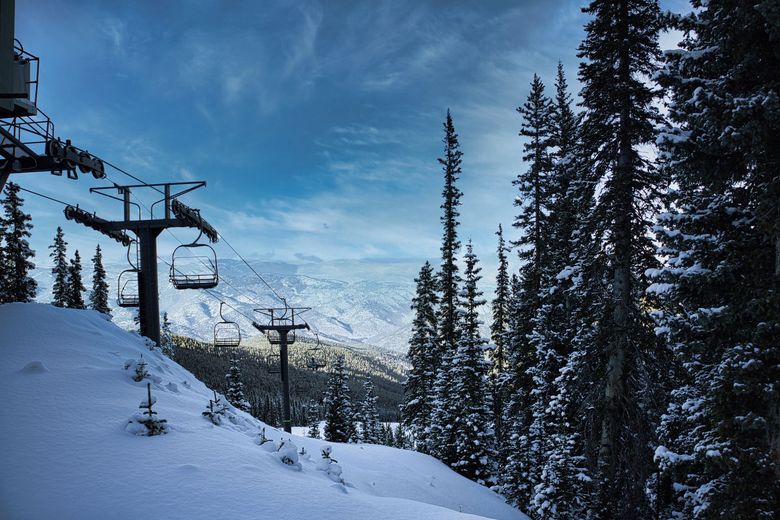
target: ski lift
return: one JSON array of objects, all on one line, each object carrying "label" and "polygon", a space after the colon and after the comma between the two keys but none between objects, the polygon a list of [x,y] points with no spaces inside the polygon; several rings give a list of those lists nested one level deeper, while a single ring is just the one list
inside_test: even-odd
[{"label": "ski lift", "polygon": [[316,371],[326,367],[326,362],[321,358],[322,350],[321,343],[318,335],[315,331],[316,342],[315,346],[309,349],[307,353],[308,360],[307,361],[307,368]]},{"label": "ski lift", "polygon": [[281,374],[281,358],[280,354],[271,353],[266,357],[266,361],[267,369],[269,374]]},{"label": "ski lift", "polygon": [[140,271],[133,262],[130,258],[130,250],[134,242],[136,245],[136,260],[137,258],[137,242],[133,241],[128,245],[127,256],[127,260],[131,267],[122,271],[118,277],[117,286],[117,306],[125,308],[136,308],[140,306],[139,285],[139,275]]},{"label": "ski lift", "polygon": [[189,289],[209,289],[218,286],[218,273],[216,252],[210,245],[197,242],[203,234],[203,230],[191,244],[183,244],[175,248],[172,257],[169,276],[170,281],[177,290]]},{"label": "ski lift", "polygon": [[[269,324],[273,326],[281,326],[294,325],[294,320],[291,316],[287,316],[287,309],[285,309],[284,315],[277,317],[272,314]],[[281,333],[277,330],[268,330],[266,333],[267,338],[272,345],[276,345],[281,343]],[[296,334],[294,329],[287,331],[287,344],[290,345],[294,344],[296,340]]]},{"label": "ski lift", "polygon": [[224,317],[222,313],[224,302],[220,302],[219,314],[221,321],[216,323],[214,327],[214,347],[239,347],[241,339],[240,327],[236,322],[227,320]]}]

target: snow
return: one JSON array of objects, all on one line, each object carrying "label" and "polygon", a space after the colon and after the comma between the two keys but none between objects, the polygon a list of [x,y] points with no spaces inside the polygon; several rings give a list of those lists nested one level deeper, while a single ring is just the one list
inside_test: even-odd
[{"label": "snow", "polygon": [[[527,518],[491,491],[460,476],[435,459],[415,452],[374,445],[345,445],[290,435],[272,428],[231,407],[221,427],[201,415],[213,393],[187,371],[158,352],[150,352],[141,337],[124,331],[96,312],[61,309],[43,304],[9,304],[0,306],[0,390],[7,410],[0,434],[0,518],[21,519],[135,519],[154,511],[154,516],[170,519],[228,518],[233,519],[281,518],[388,519]],[[124,430],[146,398],[146,383],[151,383],[156,418],[167,420],[168,434],[151,437],[134,435]],[[150,376],[136,383],[133,368],[125,368],[125,360],[139,360],[142,354]],[[322,449],[329,445],[338,464],[322,464]],[[255,442],[262,427],[271,442],[260,446]]]}]

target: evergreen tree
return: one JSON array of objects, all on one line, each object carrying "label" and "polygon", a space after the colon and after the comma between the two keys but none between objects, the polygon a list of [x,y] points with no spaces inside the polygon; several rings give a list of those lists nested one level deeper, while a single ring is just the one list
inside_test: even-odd
[{"label": "evergreen tree", "polygon": [[524,507],[532,497],[534,483],[538,480],[542,455],[537,441],[542,431],[532,431],[535,377],[533,371],[539,361],[531,339],[534,318],[540,306],[540,291],[548,279],[551,272],[547,262],[547,243],[548,217],[552,200],[552,103],[544,93],[544,85],[538,76],[534,75],[526,102],[516,110],[523,118],[520,135],[528,139],[523,146],[523,159],[528,165],[527,170],[519,174],[513,184],[519,189],[515,204],[520,210],[512,225],[521,232],[521,238],[511,244],[517,248],[520,261],[524,262],[520,270],[510,307],[510,327],[507,336],[507,345],[511,386],[503,417],[510,421],[505,425],[510,440],[505,448],[506,469],[503,473],[503,491],[512,503]]},{"label": "evergreen tree", "polygon": [[456,348],[458,336],[458,289],[460,278],[458,274],[457,257],[460,245],[457,234],[460,200],[462,193],[456,185],[461,173],[462,154],[449,109],[444,124],[445,136],[443,140],[445,145],[444,157],[437,159],[442,167],[444,176],[443,201],[441,207],[443,214],[440,219],[443,226],[443,235],[441,249],[442,259],[439,277],[440,306],[437,319],[440,349],[452,351]]},{"label": "evergreen tree", "polygon": [[404,384],[405,401],[402,407],[402,411],[412,434],[416,450],[427,452],[427,433],[430,423],[432,395],[435,370],[434,358],[438,351],[436,341],[436,306],[438,302],[433,269],[428,261],[421,269],[418,277],[415,281],[417,285],[416,295],[412,302],[412,308],[415,312],[407,358],[411,366]]},{"label": "evergreen tree", "polygon": [[324,435],[326,440],[334,442],[354,442],[356,438],[356,433],[353,421],[353,413],[344,356],[338,356],[334,365],[334,370],[328,381],[328,388],[325,396],[326,408],[326,424],[324,428]]},{"label": "evergreen tree", "polygon": [[86,309],[83,298],[83,293],[86,289],[83,283],[81,273],[82,270],[80,256],[78,250],[76,250],[73,259],[71,259],[68,269],[68,273],[66,295],[66,303],[67,307],[77,309]]},{"label": "evergreen tree", "polygon": [[492,428],[492,406],[488,375],[489,366],[485,355],[487,340],[481,336],[478,308],[486,303],[477,285],[481,278],[480,274],[481,268],[477,266],[478,260],[469,241],[465,256],[465,281],[460,295],[461,313],[460,329],[458,347],[452,363],[452,382],[453,395],[457,399],[459,412],[455,420],[454,427],[456,460],[452,465],[455,470],[476,482],[486,485],[494,482],[494,472],[491,466],[494,459],[495,438]]},{"label": "evergreen tree", "polygon": [[534,487],[534,493],[527,510],[534,517],[553,520],[580,520],[592,517],[590,507],[591,481],[584,453],[583,439],[578,430],[577,415],[578,396],[570,391],[578,385],[577,379],[582,369],[583,356],[576,349],[570,355],[553,384],[553,394],[548,403],[544,460],[538,482]]},{"label": "evergreen tree", "polygon": [[320,439],[319,418],[319,407],[313,400],[308,403],[307,409],[308,427],[307,436],[313,438]]},{"label": "evergreen tree", "polygon": [[368,377],[364,383],[364,399],[359,403],[358,410],[359,414],[358,419],[362,427],[360,438],[362,442],[367,443],[376,444],[380,443],[379,417],[377,409],[377,403],[378,397],[374,395],[374,388],[371,379]]},{"label": "evergreen tree", "polygon": [[167,312],[164,312],[161,326],[160,343],[160,348],[163,354],[167,356],[170,359],[174,359],[175,351],[175,344],[172,331],[171,330],[171,323],[169,320]]},{"label": "evergreen tree", "polygon": [[[587,375],[599,389],[599,395],[591,402],[592,442],[598,498],[595,508],[602,517],[648,517],[644,483],[652,468],[650,446],[657,408],[655,373],[658,368],[656,341],[653,335],[646,305],[642,305],[646,285],[645,271],[656,264],[649,235],[649,219],[655,210],[660,179],[658,173],[639,149],[655,142],[655,127],[661,120],[654,102],[656,94],[645,79],[655,73],[656,62],[660,56],[657,43],[661,15],[656,0],[593,0],[583,11],[593,17],[586,25],[586,36],[578,51],[584,62],[580,65],[581,95],[585,114],[582,124],[582,154],[587,163],[591,183],[600,187],[597,203],[589,218],[593,238],[603,254],[591,256],[590,261],[607,261],[603,268],[594,267],[593,272],[609,272],[609,285],[603,288],[600,275],[589,280],[603,293],[598,300],[603,307],[590,307],[589,312],[598,319],[599,336],[589,336],[585,349],[594,354],[585,363],[593,371]],[[587,327],[581,333],[591,334]]]},{"label": "evergreen tree", "polygon": [[225,375],[228,387],[225,397],[230,403],[237,408],[248,413],[251,407],[244,394],[244,385],[241,379],[241,372],[238,357],[231,351],[229,372]]},{"label": "evergreen tree", "polygon": [[439,303],[436,316],[438,353],[431,356],[434,366],[434,377],[432,397],[431,425],[428,432],[429,438],[429,452],[450,465],[456,458],[452,426],[456,413],[454,398],[451,391],[451,363],[457,347],[458,339],[458,296],[460,279],[457,263],[457,254],[460,248],[457,232],[461,192],[456,184],[461,173],[462,154],[449,109],[444,126],[444,157],[438,159],[444,174],[443,202],[441,206],[443,213],[440,219],[443,226],[443,234],[441,250],[442,258],[438,281]]},{"label": "evergreen tree", "polygon": [[657,331],[666,338],[675,356],[677,383],[659,429],[660,441],[654,456],[661,472],[653,487],[657,492],[658,508],[664,518],[777,518],[780,513],[780,413],[778,383],[780,376],[780,191],[780,55],[777,50],[780,15],[776,2],[764,1],[749,4],[722,0],[693,3],[697,12],[674,20],[685,35],[681,49],[668,54],[662,81],[671,90],[670,115],[673,124],[661,135],[661,167],[670,176],[669,211],[661,216],[657,230],[665,265],[652,273],[654,283],[648,291],[661,299]]},{"label": "evergreen tree", "polygon": [[14,183],[7,183],[5,191],[6,196],[2,203],[4,212],[3,216],[0,220],[0,226],[3,230],[0,237],[4,242],[0,256],[0,267],[4,272],[1,279],[3,286],[0,303],[5,302],[28,302],[34,300],[38,283],[29,275],[30,271],[35,267],[31,260],[36,254],[31,250],[27,239],[31,236],[30,231],[33,227],[31,223],[31,216],[23,212],[22,207],[24,200],[19,196],[20,186]]},{"label": "evergreen tree", "polygon": [[67,243],[64,239],[64,234],[62,228],[58,226],[53,244],[48,248],[52,250],[49,256],[53,259],[54,265],[51,272],[54,276],[54,282],[52,287],[53,297],[52,304],[57,307],[65,307],[67,302],[68,286],[68,262],[66,254],[66,249]]},{"label": "evergreen tree", "polygon": [[108,304],[108,285],[106,281],[106,273],[102,261],[102,252],[100,246],[97,244],[95,254],[92,259],[93,266],[92,289],[89,299],[91,308],[99,312],[110,315],[111,310]]},{"label": "evergreen tree", "polygon": [[507,253],[508,249],[505,243],[502,226],[500,224],[496,233],[498,237],[498,246],[497,250],[498,264],[496,279],[495,297],[492,302],[492,310],[491,337],[494,347],[488,351],[492,362],[492,366],[490,371],[491,389],[493,401],[493,412],[495,435],[498,443],[504,442],[502,423],[502,413],[508,375],[506,371],[506,355],[504,346],[507,338],[507,326],[509,310],[510,290],[510,283]]}]

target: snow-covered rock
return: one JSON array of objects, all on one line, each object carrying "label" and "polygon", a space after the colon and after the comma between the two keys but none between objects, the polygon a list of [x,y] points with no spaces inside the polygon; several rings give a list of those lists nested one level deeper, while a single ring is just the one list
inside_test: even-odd
[{"label": "snow-covered rock", "polygon": [[[43,304],[9,304],[0,306],[0,390],[6,411],[0,434],[0,517],[12,519],[136,519],[140,515],[171,519],[229,518],[234,519],[278,518],[283,519],[435,519],[474,518],[521,519],[525,517],[492,492],[460,476],[435,459],[421,454],[382,446],[327,443],[280,432],[231,407],[231,419],[217,426],[203,419],[202,411],[214,394],[186,370],[157,351],[149,351],[142,338],[126,332],[95,312],[61,309]],[[134,435],[124,429],[146,395],[150,382],[157,417],[166,419],[167,434],[150,437]],[[125,369],[125,360],[139,360],[142,355],[151,377],[135,382]],[[324,446],[331,446],[340,470],[319,471],[318,464]],[[270,442],[259,447],[255,440],[263,427]]]}]

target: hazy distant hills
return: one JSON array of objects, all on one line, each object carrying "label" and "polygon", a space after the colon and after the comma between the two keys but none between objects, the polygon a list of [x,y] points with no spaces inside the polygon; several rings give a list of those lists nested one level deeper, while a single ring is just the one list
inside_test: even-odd
[{"label": "hazy distant hills", "polygon": [[[252,266],[291,305],[312,307],[304,318],[326,339],[340,343],[378,346],[396,352],[405,352],[412,319],[410,304],[415,290],[414,279],[422,262],[331,261],[299,264],[253,262]],[[174,289],[169,283],[167,266],[160,262],[160,312],[167,311],[176,333],[208,341],[219,312],[219,300],[203,291]],[[251,317],[253,307],[274,307],[282,305],[269,289],[241,261],[225,259],[218,261],[222,283],[212,292]],[[128,309],[115,308],[116,278],[123,265],[107,265],[115,322],[130,329],[133,315]],[[48,270],[39,268],[35,275],[39,283],[39,301],[50,301],[51,277]],[[247,336],[257,335],[248,320],[230,309],[226,309],[226,318],[237,321]],[[89,288],[91,274],[85,271],[84,282]]]}]

